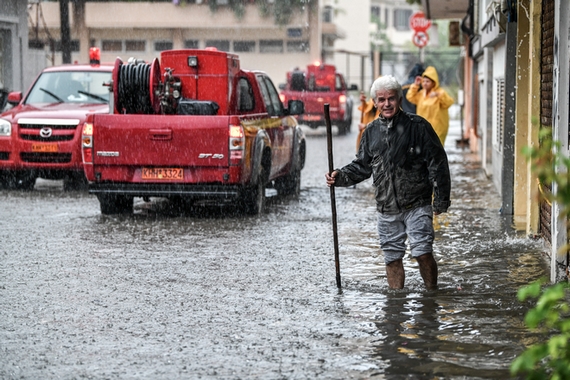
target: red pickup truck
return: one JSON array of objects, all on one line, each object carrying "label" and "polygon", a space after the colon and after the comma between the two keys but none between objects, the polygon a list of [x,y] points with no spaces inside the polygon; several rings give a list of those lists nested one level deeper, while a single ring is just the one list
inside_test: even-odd
[{"label": "red pickup truck", "polygon": [[66,65],[47,68],[42,71],[32,85],[24,97],[21,92],[8,93],[8,102],[14,107],[0,115],[0,181],[4,187],[28,190],[33,189],[37,177],[49,179],[64,179],[64,190],[86,188],[87,183],[84,175],[81,151],[81,139],[82,127],[88,113],[109,113],[109,90],[102,85],[111,80],[113,65],[95,63],[90,65]]},{"label": "red pickup truck", "polygon": [[305,112],[298,117],[298,121],[314,129],[325,125],[323,105],[328,102],[330,112],[331,124],[336,125],[341,136],[350,132],[352,121],[353,100],[348,91],[357,90],[355,85],[348,87],[342,74],[336,71],[336,66],[318,62],[308,65],[305,70],[296,69],[286,73],[287,82],[280,86],[281,90],[280,95],[281,99],[284,103],[290,100],[303,100]]},{"label": "red pickup truck", "polygon": [[274,186],[280,194],[299,195],[301,174],[305,161],[305,137],[294,116],[303,112],[303,102],[291,101],[284,107],[270,78],[264,72],[241,70],[238,56],[213,49],[197,50],[185,49],[165,51],[151,63],[134,60],[124,63],[118,57],[113,72],[113,114],[90,114],[83,128],[82,148],[85,173],[89,182],[89,192],[98,196],[102,214],[132,212],[133,197],[149,198],[153,197],[182,198],[185,202],[208,201],[237,204],[248,214],[262,213],[265,202],[265,187]]}]

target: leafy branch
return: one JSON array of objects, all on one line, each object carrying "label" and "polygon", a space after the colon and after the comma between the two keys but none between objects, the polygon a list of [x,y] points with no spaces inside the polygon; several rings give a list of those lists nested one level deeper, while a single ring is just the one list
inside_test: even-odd
[{"label": "leafy branch", "polygon": [[[546,280],[540,280],[524,287],[519,290],[518,297],[521,302],[530,299],[536,299],[536,306],[527,312],[524,323],[531,329],[540,331],[549,338],[544,341],[530,346],[511,363],[510,371],[512,375],[526,375],[527,379],[535,380],[544,379],[559,380],[570,379],[570,285],[567,281],[548,286],[543,286]],[[530,162],[532,172],[536,174],[540,188],[546,187],[555,191],[541,191],[542,199],[560,205],[561,213],[567,220],[570,216],[570,183],[568,175],[570,171],[570,159],[562,153],[560,142],[553,140],[551,128],[543,127],[539,133],[539,147],[527,147],[522,151]],[[567,251],[568,246],[562,248]]]}]

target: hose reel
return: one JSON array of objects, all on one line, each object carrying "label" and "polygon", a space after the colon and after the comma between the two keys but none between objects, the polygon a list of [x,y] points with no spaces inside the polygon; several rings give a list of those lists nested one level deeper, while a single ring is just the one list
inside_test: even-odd
[{"label": "hose reel", "polygon": [[172,114],[176,113],[176,108],[181,92],[180,90],[181,86],[180,80],[173,75],[173,69],[165,68],[164,78],[164,82],[161,81],[160,66],[156,58],[149,64],[141,60],[131,59],[125,64],[117,57],[113,73],[113,87],[115,102],[115,112],[122,114]]}]

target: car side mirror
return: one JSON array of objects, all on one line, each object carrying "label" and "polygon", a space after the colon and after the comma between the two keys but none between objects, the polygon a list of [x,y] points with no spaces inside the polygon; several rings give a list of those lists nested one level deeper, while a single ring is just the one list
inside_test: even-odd
[{"label": "car side mirror", "polygon": [[16,106],[21,102],[22,98],[22,92],[12,92],[8,94],[7,102],[11,105],[14,106]]},{"label": "car side mirror", "polygon": [[278,85],[278,87],[280,90],[284,90],[286,86],[284,83],[282,83]]},{"label": "car side mirror", "polygon": [[289,100],[288,102],[288,106],[287,110],[289,115],[299,115],[304,113],[304,104],[302,101],[298,100]]}]

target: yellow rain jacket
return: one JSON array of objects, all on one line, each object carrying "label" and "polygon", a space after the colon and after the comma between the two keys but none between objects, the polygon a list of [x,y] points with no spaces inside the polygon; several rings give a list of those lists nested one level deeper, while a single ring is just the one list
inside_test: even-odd
[{"label": "yellow rain jacket", "polygon": [[[361,122],[366,125],[367,125],[379,116],[380,111],[375,108],[374,102],[371,98],[365,103],[361,104],[358,108],[361,112]],[[360,143],[361,137],[365,129],[359,131],[356,142],[356,150],[358,151]]]},{"label": "yellow rain jacket", "polygon": [[432,66],[428,66],[421,76],[426,77],[435,82],[434,88],[427,94],[424,88],[419,91],[419,86],[414,83],[410,87],[406,95],[407,100],[416,105],[416,113],[426,119],[430,123],[437,134],[443,146],[448,133],[449,123],[449,119],[448,108],[454,103],[454,99],[449,96],[445,90],[439,87],[439,78],[436,69]]}]

